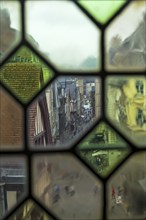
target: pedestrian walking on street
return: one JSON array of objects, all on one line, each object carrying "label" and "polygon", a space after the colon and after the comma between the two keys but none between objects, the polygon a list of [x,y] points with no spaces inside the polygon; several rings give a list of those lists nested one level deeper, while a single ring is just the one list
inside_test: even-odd
[{"label": "pedestrian walking on street", "polygon": [[116,194],[115,189],[112,185],[112,199],[116,199]]}]

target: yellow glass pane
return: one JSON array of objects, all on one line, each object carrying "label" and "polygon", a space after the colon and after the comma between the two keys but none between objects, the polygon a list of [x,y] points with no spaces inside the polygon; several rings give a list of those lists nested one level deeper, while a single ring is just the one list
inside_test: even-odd
[{"label": "yellow glass pane", "polygon": [[32,200],[27,200],[27,202],[26,202],[19,208],[17,210],[10,218],[7,219],[10,220],[24,220],[28,219],[33,220],[42,220],[40,219],[47,220],[53,220],[52,218],[47,215],[45,211],[41,208]]},{"label": "yellow glass pane", "polygon": [[143,146],[143,148],[146,144],[146,111],[145,107],[146,101],[146,78],[141,76],[137,77],[138,76],[120,76],[116,77],[108,77],[106,83],[106,107],[107,115],[111,121],[118,129],[120,131],[131,141],[139,147]]}]

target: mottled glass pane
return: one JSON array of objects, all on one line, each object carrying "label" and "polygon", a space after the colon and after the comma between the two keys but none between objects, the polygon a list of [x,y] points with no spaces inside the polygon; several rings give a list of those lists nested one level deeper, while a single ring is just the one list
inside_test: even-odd
[{"label": "mottled glass pane", "polygon": [[84,159],[99,175],[103,177],[107,177],[120,162],[127,156],[130,151],[130,149],[123,139],[112,129],[106,124],[105,123],[101,123],[92,131],[77,145],[76,150],[80,157]]},{"label": "mottled glass pane", "polygon": [[48,216],[44,210],[37,205],[34,201],[30,200],[29,200],[26,202],[19,208],[17,210],[10,218],[7,219],[10,220],[27,220],[25,219],[30,220],[28,219],[33,220],[53,220],[52,218]]},{"label": "mottled glass pane", "polygon": [[145,146],[146,144],[146,89],[146,78],[141,76],[137,77],[137,76],[121,76],[117,77],[108,77],[106,83],[106,107],[107,115],[111,121],[118,129],[120,131],[131,141],[139,147],[140,146]]},{"label": "mottled glass pane", "polygon": [[103,24],[107,22],[120,8],[126,1],[127,0],[103,0],[94,0],[96,1],[88,0],[79,0],[79,3],[94,17],[97,21],[102,23]]},{"label": "mottled glass pane", "polygon": [[0,159],[0,218],[2,218],[18,204],[19,204],[22,199],[26,196],[27,190],[26,186],[27,182],[27,169],[26,160],[25,156],[18,155],[16,158],[16,156],[4,155],[1,154]]},{"label": "mottled glass pane", "polygon": [[107,187],[108,192],[107,195],[107,204],[108,202],[107,211],[107,219],[114,220],[119,220],[123,219],[127,220],[129,219],[133,220],[134,219],[145,219],[146,189],[146,153],[145,151],[143,152],[136,153],[130,157],[128,161],[124,163],[124,165],[112,176],[108,182]]},{"label": "mottled glass pane", "polygon": [[26,103],[31,100],[31,99],[44,85],[46,83],[53,77],[53,72],[29,49],[27,47],[23,47],[17,51],[8,61],[1,69],[0,74],[0,79],[3,84],[7,86],[18,99],[24,103]]},{"label": "mottled glass pane", "polygon": [[100,48],[100,33],[96,26],[84,15],[74,3],[70,1],[26,1],[26,24],[27,32],[34,38],[35,38],[39,45],[39,50],[45,58],[49,60],[58,68],[65,71],[69,70],[92,71],[94,72],[100,69],[100,56],[99,52]]},{"label": "mottled glass pane", "polygon": [[24,147],[23,144],[24,139],[23,134],[23,110],[21,106],[1,87],[0,88],[0,150],[19,150],[23,148]]},{"label": "mottled glass pane", "polygon": [[120,71],[124,70],[133,71],[145,70],[146,68],[146,55],[145,57],[146,51],[146,8],[145,1],[133,1],[133,2],[129,4],[127,8],[113,21],[107,29],[106,32],[106,66],[108,70]]},{"label": "mottled glass pane", "polygon": [[21,30],[20,23],[21,25],[20,12],[20,5],[19,1],[6,1],[6,0],[0,2],[0,60],[2,61],[10,52],[20,41],[21,35]]},{"label": "mottled glass pane", "polygon": [[69,154],[46,154],[38,156],[34,156],[33,163],[33,194],[45,207],[54,212],[54,214],[62,219],[97,219],[101,219],[102,201],[102,186],[100,180],[96,178],[93,174],[86,170],[84,165],[79,162],[78,160],[68,153]]},{"label": "mottled glass pane", "polygon": [[28,134],[30,142],[31,147],[36,148],[44,149],[46,147],[60,149],[66,148],[70,148],[72,144],[84,134],[96,121],[100,117],[101,111],[101,82],[99,78],[91,77],[77,77],[71,76],[69,77],[60,77],[53,81],[49,87],[38,96],[28,109]]}]

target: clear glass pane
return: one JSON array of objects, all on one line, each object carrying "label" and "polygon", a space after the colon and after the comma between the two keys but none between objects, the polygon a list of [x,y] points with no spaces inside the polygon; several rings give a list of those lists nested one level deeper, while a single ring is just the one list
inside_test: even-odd
[{"label": "clear glass pane", "polygon": [[126,1],[127,0],[117,0],[119,1],[113,0],[100,0],[96,1],[84,0],[79,0],[79,3],[92,15],[95,19],[103,24],[107,22],[118,10]]},{"label": "clear glass pane", "polygon": [[2,61],[15,46],[19,43],[21,35],[21,29],[20,24],[21,26],[20,20],[21,22],[20,15],[20,5],[19,1],[12,1],[2,0],[0,3],[0,60]]},{"label": "clear glass pane", "polygon": [[23,147],[23,143],[24,139],[23,134],[23,110],[21,106],[1,87],[0,88],[0,150],[21,150]]},{"label": "clear glass pane", "polygon": [[131,219],[131,220],[136,219],[145,219],[145,205],[146,199],[145,201],[146,195],[146,151],[137,153],[130,157],[130,159],[112,176],[108,182],[107,189],[108,189],[107,200],[108,204],[107,215],[108,219],[124,220]]},{"label": "clear glass pane", "polygon": [[112,129],[106,124],[105,123],[101,123],[93,130],[77,145],[76,150],[80,157],[84,159],[99,175],[103,177],[107,177],[120,162],[127,156],[130,151],[129,147],[128,146],[122,138]]},{"label": "clear glass pane", "polygon": [[54,74],[53,73],[32,51],[26,47],[21,47],[8,61],[2,68],[0,72],[0,78],[1,82],[7,86],[12,92],[17,97],[24,103],[26,103],[31,100],[31,99],[44,85],[46,83],[52,78]]},{"label": "clear glass pane", "polygon": [[26,186],[27,182],[27,169],[26,160],[25,156],[17,155],[19,156],[2,155],[1,153],[0,160],[0,218],[2,218],[12,209],[26,196],[27,190]]},{"label": "clear glass pane", "polygon": [[106,83],[106,105],[107,115],[111,121],[128,139],[138,146],[145,146],[146,142],[146,78],[141,76],[137,77],[133,76],[120,76],[116,77],[108,77]]},{"label": "clear glass pane", "polygon": [[62,77],[58,78],[42,93],[38,97],[28,109],[28,133],[30,144],[33,148],[39,147],[42,149],[47,146],[50,148],[70,148],[70,145],[85,133],[96,121],[100,117],[101,111],[101,82],[99,78],[92,77],[77,77],[71,76],[69,77]]},{"label": "clear glass pane", "polygon": [[23,204],[16,212],[15,214],[11,216],[8,220],[27,220],[25,219],[30,220],[53,220],[52,218],[48,216],[44,210],[37,205],[34,201],[30,200],[29,200]]},{"label": "clear glass pane", "polygon": [[133,1],[119,16],[119,17],[114,20],[107,29],[106,34],[106,66],[108,70],[122,71],[123,70],[134,71],[145,70],[146,68],[146,64],[145,60],[146,60],[145,54],[146,48],[146,40],[145,42],[146,36],[146,12],[145,1]]},{"label": "clear glass pane", "polygon": [[101,219],[102,201],[102,186],[100,181],[92,174],[78,161],[72,155],[68,153],[68,154],[43,154],[39,156],[34,156],[33,165],[33,192],[35,197],[44,205],[62,219]]},{"label": "clear glass pane", "polygon": [[27,31],[38,43],[40,47],[36,47],[42,54],[47,59],[51,61],[58,68],[65,71],[70,70],[91,71],[95,71],[99,70],[100,66],[100,56],[99,52],[100,48],[100,33],[96,26],[83,14],[73,2],[69,1],[26,1],[26,25]]}]

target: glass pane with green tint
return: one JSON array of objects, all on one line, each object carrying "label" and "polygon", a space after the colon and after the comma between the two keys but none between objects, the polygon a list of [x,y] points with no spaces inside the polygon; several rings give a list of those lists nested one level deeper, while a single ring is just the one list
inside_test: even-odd
[{"label": "glass pane with green tint", "polygon": [[84,159],[99,175],[103,177],[107,177],[122,160],[127,156],[130,151],[130,149],[124,140],[112,129],[106,124],[105,123],[101,123],[79,143],[76,149],[76,150],[80,157]]},{"label": "glass pane with green tint", "polygon": [[82,6],[98,21],[103,24],[107,22],[120,8],[126,1],[127,0],[103,0],[97,0],[93,1],[89,0],[81,0],[79,1]]},{"label": "glass pane with green tint", "polygon": [[49,80],[53,77],[53,73],[52,70],[47,67],[31,50],[26,47],[22,47],[15,53],[1,69],[0,74],[0,81],[9,88],[16,97],[22,101],[20,102],[26,103],[42,88],[45,83],[49,82]]}]

